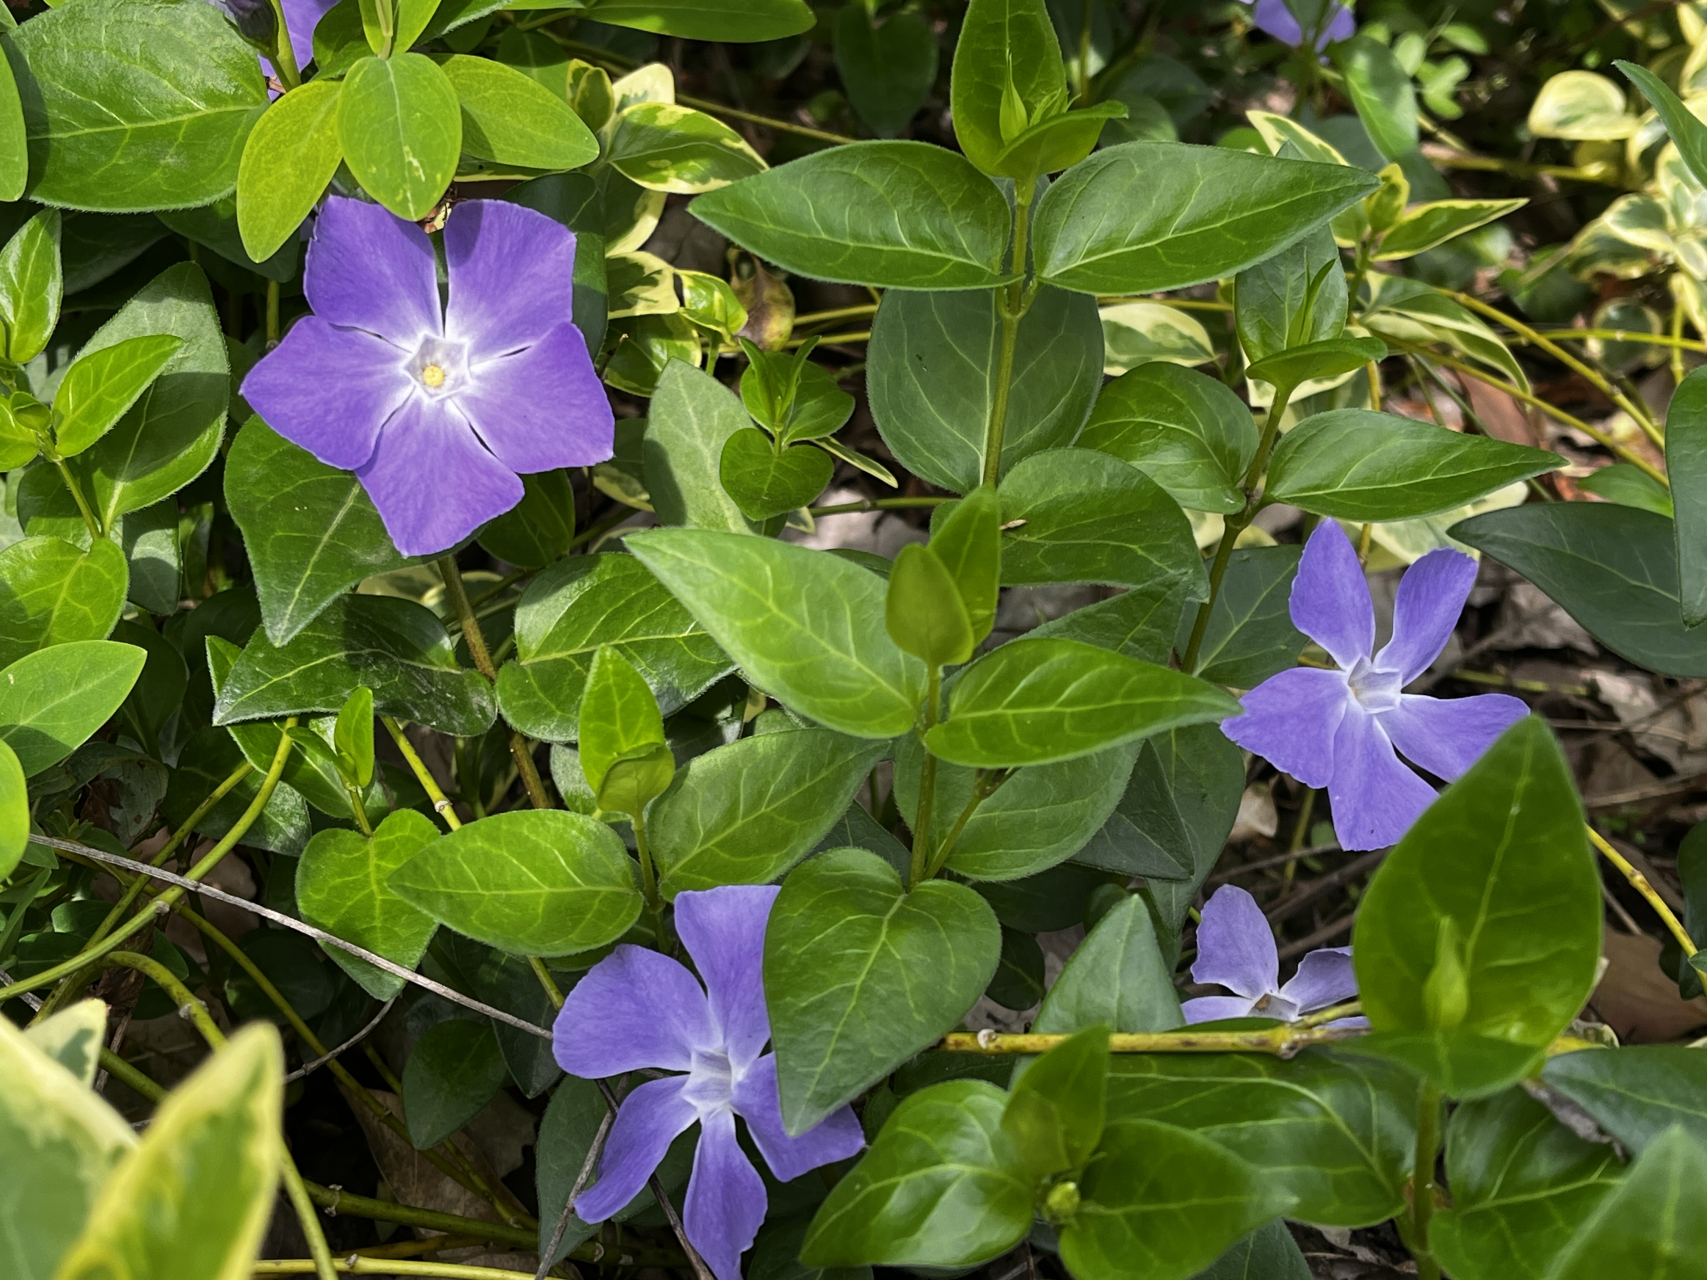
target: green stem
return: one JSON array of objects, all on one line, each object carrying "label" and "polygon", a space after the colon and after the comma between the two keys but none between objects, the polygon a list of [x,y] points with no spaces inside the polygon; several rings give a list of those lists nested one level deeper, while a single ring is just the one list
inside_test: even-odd
[{"label": "green stem", "polygon": [[1435,1201],[1435,1168],[1439,1150],[1441,1098],[1438,1089],[1425,1083],[1419,1093],[1415,1161],[1412,1180],[1412,1199],[1407,1242],[1417,1262],[1419,1280],[1441,1280],[1440,1264],[1434,1257],[1429,1241],[1429,1229]]},{"label": "green stem", "polygon": [[1367,233],[1359,243],[1355,255],[1353,276],[1349,284],[1346,314],[1346,322],[1350,324],[1355,314],[1362,287],[1369,269],[1372,251],[1373,235]]},{"label": "green stem", "polygon": [[301,85],[300,69],[297,64],[286,22],[286,17],[280,0],[271,0],[276,24],[274,44],[270,60],[286,92]]},{"label": "green stem", "polygon": [[641,872],[642,888],[648,911],[652,916],[659,949],[665,952],[670,950],[667,931],[665,927],[663,905],[658,891],[656,875],[649,849],[644,813],[630,814],[636,843],[636,849]]},{"label": "green stem", "polygon": [[[1001,335],[997,369],[986,433],[982,483],[995,486],[1000,474],[1000,464],[1013,375],[1019,326],[1031,302],[1023,278],[1008,284],[1004,295],[998,294],[997,303],[1001,324]],[[1023,277],[1025,273],[1029,247],[1029,207],[1033,191],[1030,183],[1024,190],[1016,190],[1012,270]]]},{"label": "green stem", "polygon": [[103,535],[101,525],[65,460],[56,456],[52,462],[73,497],[92,539],[99,540]]},{"label": "green stem", "polygon": [[959,837],[981,804],[991,796],[1011,775],[1011,770],[980,770],[972,795],[946,836],[939,845],[928,866],[925,879],[933,878],[942,870],[951,854]]},{"label": "green stem", "polygon": [[280,316],[280,297],[281,287],[278,281],[269,279],[266,288],[265,313],[265,328],[266,346],[269,351],[278,345],[281,333]]},{"label": "green stem", "polygon": [[434,808],[450,830],[455,831],[463,825],[455,812],[453,804],[446,796],[395,718],[387,716],[382,718],[382,722],[432,803]]},{"label": "green stem", "polygon": [[922,508],[932,508],[957,499],[944,496],[929,496],[925,497],[905,497],[862,500],[825,506],[809,507],[808,511],[814,518],[828,515]]},{"label": "green stem", "polygon": [[[928,878],[930,862],[929,831],[931,823],[938,759],[926,749],[921,772],[913,832],[908,882],[908,889],[913,888]],[[941,669],[933,666],[930,671],[926,700],[919,731],[922,746],[924,736],[937,722],[940,704]]]},{"label": "green stem", "polygon": [[539,957],[529,956],[528,962],[538,982],[550,1001],[554,1009],[561,1010],[565,1001],[564,995],[551,976],[548,969]]}]

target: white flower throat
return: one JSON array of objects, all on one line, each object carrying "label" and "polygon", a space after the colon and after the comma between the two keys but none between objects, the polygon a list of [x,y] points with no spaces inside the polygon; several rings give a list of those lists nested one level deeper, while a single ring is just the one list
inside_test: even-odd
[{"label": "white flower throat", "polygon": [[461,388],[468,379],[466,344],[438,337],[426,337],[405,365],[410,377],[427,395],[435,397],[451,394]]},{"label": "white flower throat", "polygon": [[1349,685],[1354,697],[1365,710],[1376,713],[1393,709],[1398,705],[1402,686],[1401,673],[1376,669],[1367,658],[1359,658],[1347,675]]}]

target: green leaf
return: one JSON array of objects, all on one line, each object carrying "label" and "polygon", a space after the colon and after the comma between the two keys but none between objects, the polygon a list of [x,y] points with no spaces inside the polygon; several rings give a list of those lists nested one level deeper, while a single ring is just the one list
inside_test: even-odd
[{"label": "green leaf", "polygon": [[1177,581],[1189,597],[1208,595],[1205,566],[1191,533],[1190,522],[1166,490],[1139,469],[1097,450],[1073,448],[1037,453],[1015,467],[1001,488],[1003,528],[1002,581],[1007,585],[1091,582],[1147,587],[1162,581]]},{"label": "green leaf", "polygon": [[0,737],[0,876],[10,876],[25,853],[29,840],[31,819],[26,777],[12,748]]},{"label": "green leaf", "polygon": [[491,1102],[507,1078],[506,1066],[489,1023],[453,1018],[433,1026],[413,1046],[403,1072],[402,1100],[410,1141],[417,1150],[427,1150],[448,1139]]},{"label": "green leaf", "polygon": [[281,1129],[283,1054],[277,1031],[268,1024],[252,1024],[239,1031],[162,1102],[143,1137],[103,1184],[81,1236],[60,1262],[55,1280],[91,1280],[116,1274],[143,1277],[223,1277],[243,1274],[251,1267],[274,1209],[280,1166],[285,1154]]},{"label": "green leaf", "polygon": [[324,192],[344,155],[338,129],[338,114],[343,82],[321,76],[284,95],[258,120],[244,147],[237,182],[236,215],[244,249],[255,262],[263,262],[294,236]]},{"label": "green leaf", "polygon": [[1344,88],[1376,148],[1387,160],[1398,161],[1417,152],[1419,139],[1417,106],[1411,78],[1390,47],[1368,35],[1358,34],[1332,45],[1329,53],[1343,77]]},{"label": "green leaf", "polygon": [[1036,174],[1023,165],[1002,165],[1003,151],[1033,122],[1065,107],[1066,98],[1065,72],[1057,36],[1044,0],[971,0],[956,43],[951,76],[951,111],[955,136],[966,156],[982,171],[1023,180]]},{"label": "green leaf", "polygon": [[24,656],[0,671],[0,737],[14,753],[26,777],[38,774],[64,758],[96,732],[121,706],[142,672],[146,654],[133,646],[100,640],[61,644]]},{"label": "green leaf", "polygon": [[4,355],[12,363],[23,366],[44,350],[58,322],[63,290],[63,273],[60,248],[63,216],[56,210],[44,209],[34,215],[15,233],[0,252],[0,321],[4,326]]},{"label": "green leaf", "polygon": [[575,544],[575,499],[567,472],[560,469],[523,475],[524,495],[520,503],[481,528],[477,536],[480,545],[496,557],[520,568],[542,569],[567,555]]},{"label": "green leaf", "polygon": [[778,450],[764,431],[747,426],[727,437],[721,454],[718,475],[723,488],[749,520],[763,521],[807,505],[829,485],[835,468],[831,455],[810,445],[791,446]]},{"label": "green leaf", "polygon": [[933,529],[929,549],[947,568],[961,603],[966,611],[975,644],[981,642],[991,631],[999,598],[1001,549],[1000,526],[1000,502],[993,486],[980,486],[954,507]]},{"label": "green leaf", "polygon": [[1126,897],[1104,915],[1073,954],[1045,996],[1031,1030],[1037,1033],[1076,1032],[1100,1024],[1120,1033],[1157,1032],[1177,1028],[1184,1023],[1169,967],[1161,954],[1154,922],[1143,899],[1136,894]]},{"label": "green leaf", "polygon": [[659,871],[661,892],[669,900],[682,890],[703,890],[726,884],[765,884],[777,879],[818,844],[838,821],[879,759],[887,753],[887,744],[844,736],[818,727],[745,737],[692,758],[678,774],[671,788],[654,803],[647,820],[651,852]]},{"label": "green leaf", "polygon": [[1291,1060],[1244,1054],[1117,1055],[1111,1063],[1107,1105],[1111,1123],[1130,1117],[1165,1121],[1211,1139],[1255,1167],[1295,1200],[1288,1216],[1314,1223],[1352,1227],[1372,1225],[1400,1213],[1405,1203],[1405,1185],[1413,1165],[1418,1082],[1402,1069],[1386,1062],[1340,1058],[1309,1048]]},{"label": "green leaf", "polygon": [[287,644],[329,604],[356,582],[406,566],[410,561],[397,554],[371,501],[355,475],[323,464],[305,450],[279,436],[258,417],[251,417],[234,439],[225,464],[224,490],[227,504],[243,535],[268,638],[275,644]]},{"label": "green leaf", "polygon": [[1173,364],[1152,362],[1140,365],[1104,386],[1076,446],[1110,454],[1146,473],[1184,508],[1227,514],[1242,510],[1246,501],[1240,484],[1258,446],[1258,433],[1249,409],[1223,382]]},{"label": "green leaf", "polygon": [[931,670],[964,663],[971,657],[975,643],[970,621],[950,571],[934,553],[920,544],[908,544],[897,554],[889,578],[886,605],[886,630],[899,648],[921,659]]},{"label": "green leaf", "polygon": [[1453,1206],[1437,1215],[1431,1228],[1431,1244],[1453,1276],[1468,1280],[1544,1280],[1550,1265],[1580,1223],[1587,1219],[1619,1182],[1623,1169],[1610,1145],[1585,1141],[1559,1123],[1545,1106],[1515,1086],[1495,1096],[1459,1106],[1448,1125],[1446,1159]]},{"label": "green leaf", "polygon": [[363,58],[349,70],[338,105],[338,132],[346,163],[366,191],[398,217],[413,221],[425,218],[438,202],[453,176],[463,143],[461,117],[456,91],[444,73],[428,56],[404,52],[389,59]]},{"label": "green leaf", "polygon": [[945,760],[986,769],[1066,760],[1182,725],[1216,721],[1237,713],[1235,701],[1211,685],[1177,672],[1073,640],[1025,638],[1003,645],[969,667],[953,688],[948,719],[931,729],[924,740],[928,749]]},{"label": "green leaf", "polygon": [[31,652],[70,642],[104,640],[117,622],[125,600],[128,576],[124,552],[109,539],[99,539],[85,552],[70,543],[54,537],[30,537],[0,550],[0,663],[8,666]]},{"label": "green leaf", "polygon": [[25,1037],[87,1086],[93,1085],[106,1035],[108,1010],[104,1001],[91,998],[82,1000],[36,1023],[25,1030]]},{"label": "green leaf", "polygon": [[618,762],[630,758],[640,749],[664,745],[663,721],[657,703],[643,677],[620,652],[603,645],[596,651],[588,672],[579,718],[579,758],[588,784],[597,797],[602,795],[607,775]]},{"label": "green leaf", "polygon": [[605,159],[626,177],[646,189],[685,194],[697,194],[718,189],[766,170],[767,166],[740,134],[708,114],[671,103],[641,102],[620,113]]},{"label": "green leaf", "polygon": [[1373,261],[1392,261],[1412,257],[1505,216],[1528,202],[1520,198],[1503,200],[1485,199],[1451,199],[1428,202],[1405,211],[1391,229],[1382,236]]},{"label": "green leaf", "polygon": [[1439,343],[1471,360],[1493,369],[1523,390],[1529,390],[1528,375],[1502,340],[1486,323],[1423,281],[1375,272],[1370,281],[1376,295],[1373,305],[1365,309],[1361,320],[1374,335],[1402,344],[1427,346]]},{"label": "green leaf", "polygon": [[1683,624],[1692,629],[1707,620],[1707,375],[1697,377],[1693,372],[1676,388],[1666,415],[1666,470],[1671,482],[1670,496],[1674,505],[1680,607]]},{"label": "green leaf", "polygon": [[598,141],[565,100],[520,71],[492,59],[453,54],[438,65],[453,88],[461,108],[461,151],[497,163],[535,169],[560,170],[580,168],[599,157]]},{"label": "green leaf", "polygon": [[1323,225],[1277,254],[1239,273],[1235,281],[1235,322],[1241,348],[1248,362],[1257,362],[1290,348],[1337,338],[1343,330],[1347,311],[1348,289],[1339,251],[1329,228]]},{"label": "green leaf", "polygon": [[[1308,640],[1291,621],[1289,607],[1291,590],[1302,552],[1296,545],[1237,549],[1231,553],[1191,674],[1221,685],[1249,690],[1276,673],[1293,667]],[[1195,610],[1188,610],[1182,619],[1178,646],[1183,653],[1195,621]]]},{"label": "green leaf", "polygon": [[5,57],[0,55],[0,199],[9,202],[21,199],[27,186],[29,173],[28,142],[21,98],[13,69]]},{"label": "green leaf", "polygon": [[[1584,833],[1582,813],[1569,767],[1543,721],[1530,716],[1506,731],[1465,774],[1425,811],[1378,869],[1361,903],[1352,939],[1363,1008],[1376,1032],[1420,1033],[1441,1045],[1439,1061],[1452,1066],[1456,1036],[1481,1037],[1529,1049],[1543,1048],[1571,1021],[1594,986],[1602,920],[1598,872]],[[1491,1053],[1466,1040],[1466,1072]]]},{"label": "green leaf", "polygon": [[1029,632],[1036,638],[1055,636],[1105,647],[1145,661],[1167,663],[1174,646],[1174,634],[1181,616],[1184,585],[1172,579],[1125,591],[1105,600],[1078,608]]},{"label": "green leaf", "polygon": [[995,172],[1005,175],[1017,175],[1021,184],[1037,176],[1066,169],[1084,159],[1097,145],[1105,126],[1110,120],[1126,118],[1128,111],[1125,102],[1105,101],[1037,121],[1020,133],[1003,150],[995,163]]},{"label": "green leaf", "polygon": [[602,644],[614,647],[643,674],[664,715],[674,714],[732,668],[730,660],[667,589],[633,556],[608,553],[566,558],[534,578],[518,606],[514,620],[519,662],[508,663],[499,671],[498,701],[508,722],[531,736],[558,742],[575,740],[582,691],[594,653]]},{"label": "green leaf", "polygon": [[1552,453],[1368,410],[1343,409],[1315,415],[1284,435],[1269,464],[1266,497],[1297,505],[1312,513],[1350,521],[1389,521],[1430,515],[1461,506],[1509,484],[1564,465],[1564,459]]},{"label": "green leaf", "polygon": [[587,14],[598,22],[688,39],[730,42],[753,42],[779,40],[811,30],[814,16],[803,0],[590,0]]},{"label": "green leaf", "polygon": [[[226,730],[210,727],[194,733],[183,747],[160,808],[161,817],[174,828],[185,824],[205,799],[245,762],[245,754]],[[298,857],[310,836],[310,814],[302,796],[283,781],[275,789],[256,822],[243,837],[243,844]],[[252,770],[194,826],[198,834],[215,840],[229,832],[256,797],[265,770]],[[275,726],[270,746],[276,749],[279,741]],[[272,753],[269,749],[262,764],[270,764]],[[341,812],[349,813],[347,798]]]},{"label": "green leaf", "polygon": [[1235,1244],[1211,1267],[1200,1273],[1198,1280],[1311,1280],[1312,1273],[1308,1262],[1283,1221],[1276,1220],[1260,1228]]},{"label": "green leaf", "polygon": [[1707,1155],[1696,1140],[1676,1128],[1657,1138],[1632,1167],[1623,1181],[1577,1231],[1549,1274],[1549,1280],[1591,1280],[1612,1275],[1650,1276],[1655,1280],[1684,1280],[1707,1250],[1707,1202],[1702,1195],[1707,1183]]},{"label": "green leaf", "polygon": [[1684,627],[1681,614],[1676,545],[1672,522],[1654,513],[1618,504],[1585,502],[1527,505],[1483,514],[1453,525],[1448,535],[1477,549],[1528,578],[1608,648],[1648,669],[1676,676],[1707,676],[1707,647]]},{"label": "green leaf", "polygon": [[[1670,520],[1674,515],[1673,493],[1668,487],[1631,463],[1615,463],[1598,469],[1577,482],[1577,487],[1612,502],[1653,512]],[[1684,423],[1677,423],[1678,429],[1668,445],[1675,440],[1681,446],[1676,461],[1668,463],[1668,475],[1686,475],[1690,462],[1683,456],[1688,445],[1686,440],[1676,438],[1685,436]],[[1678,402],[1674,392],[1673,405]]]},{"label": "green leaf", "polygon": [[1023,1176],[1000,1120],[1008,1097],[991,1083],[956,1079],[904,1097],[860,1162],[837,1183],[816,1213],[800,1255],[804,1265],[828,1268],[876,1264],[967,1267],[1004,1254],[1024,1237],[1032,1224],[1032,1186]]},{"label": "green leaf", "polygon": [[222,725],[263,718],[314,712],[335,715],[355,688],[363,684],[372,689],[378,713],[427,724],[451,734],[470,735],[484,732],[496,716],[490,686],[480,674],[457,665],[453,643],[436,615],[411,601],[390,597],[355,595],[340,597],[285,645],[276,647],[260,634],[250,640],[215,702],[214,723]]},{"label": "green leaf", "polygon": [[952,1028],[982,994],[997,965],[1001,944],[999,924],[983,899],[965,886],[934,879],[905,891],[898,873],[874,854],[844,848],[810,858],[787,877],[773,907],[765,937],[765,987],[777,1060],[782,1119],[789,1132],[802,1133]]},{"label": "green leaf", "polygon": [[756,529],[719,481],[722,455],[730,438],[751,425],[742,403],[716,379],[677,359],[665,365],[654,393],[643,446],[645,480],[652,503],[662,524],[746,532]]},{"label": "green leaf", "polygon": [[639,916],[642,903],[630,859],[612,828],[589,817],[559,810],[525,810],[498,814],[467,824],[423,849],[389,877],[390,888],[405,900],[462,935],[515,954],[537,956],[569,955],[605,945],[621,937]]},{"label": "green leaf", "polygon": [[[410,969],[419,963],[437,927],[435,920],[397,895],[387,884],[392,873],[438,838],[440,832],[430,819],[412,810],[398,810],[381,822],[370,839],[348,829],[324,829],[316,833],[304,849],[295,874],[296,903],[305,921]],[[337,948],[327,947],[326,954],[376,999],[387,1000],[399,993],[405,981]]]},{"label": "green leaf", "polygon": [[1377,187],[1375,176],[1348,167],[1259,156],[1247,152],[1171,143],[1134,142],[1103,149],[1054,182],[1038,207],[1034,236],[1036,268],[1044,282],[1086,293],[1144,293],[1168,290],[1232,275],[1282,249]]},{"label": "green leaf", "polygon": [[935,32],[924,16],[910,11],[890,12],[878,26],[864,5],[843,5],[833,23],[833,42],[836,67],[853,109],[864,123],[878,136],[889,138],[903,130],[925,102],[937,79],[939,52]]},{"label": "green leaf", "polygon": [[922,142],[880,141],[851,144],[820,151],[694,200],[693,214],[741,246],[790,272],[828,281],[904,289],[979,289],[1006,282],[1003,263],[1012,221],[1001,191],[960,155]]},{"label": "green leaf", "polygon": [[345,782],[357,788],[365,788],[371,783],[374,772],[374,735],[373,730],[374,710],[372,690],[359,685],[349,696],[337,716],[333,737],[334,748]]},{"label": "green leaf", "polygon": [[1083,1166],[1095,1150],[1103,1132],[1105,1116],[1105,1088],[1109,1062],[1107,1026],[1097,1024],[1074,1035],[1033,1061],[1013,1086],[1001,1123],[1026,1173],[1034,1182]]},{"label": "green leaf", "polygon": [[0,1199],[0,1234],[7,1240],[9,1276],[19,1280],[53,1280],[59,1259],[77,1238],[110,1171],[137,1144],[137,1137],[118,1112],[9,1019],[0,1019],[0,1071],[7,1083],[0,1095],[0,1156],[9,1172],[7,1197]]},{"label": "green leaf", "polygon": [[[994,400],[1001,339],[998,294],[993,291],[917,292],[896,290],[884,295],[873,323],[867,376],[871,411],[886,444],[902,464],[931,483],[956,492],[968,492],[980,483],[984,469],[987,426]],[[1100,324],[1093,300],[1050,288],[1040,289],[1018,327],[1013,372],[1007,404],[1001,462],[1004,474],[1032,454],[1072,443],[1101,384],[1102,353]]]},{"label": "green leaf", "polygon": [[[1645,96],[1659,115],[1686,166],[1699,183],[1707,185],[1707,124],[1703,124],[1662,79],[1646,68],[1631,62],[1619,60],[1613,63]],[[1617,109],[1622,113],[1622,101]]]},{"label": "green leaf", "polygon": [[1700,1100],[1707,1095],[1707,1064],[1696,1054],[1680,1054],[1662,1046],[1634,1045],[1609,1053],[1574,1052],[1549,1059],[1543,1075],[1545,1082],[1584,1109],[1598,1125],[1630,1151],[1640,1153],[1668,1127],[1681,1124],[1697,1142],[1707,1141],[1707,1109]]},{"label": "green leaf", "polygon": [[924,665],[898,648],[883,629],[884,582],[848,559],[743,534],[671,529],[628,535],[627,545],[741,667],[753,683],[809,717],[839,731],[866,738],[891,738],[910,729],[925,694]]},{"label": "green leaf", "polygon": [[211,202],[233,189],[246,136],[267,105],[266,85],[254,49],[240,37],[221,11],[194,0],[97,0],[50,11],[6,34],[7,56],[28,87],[24,112],[34,199],[42,203],[112,212],[191,207]]},{"label": "green leaf", "polygon": [[1212,1141],[1184,1129],[1149,1121],[1127,1121],[1109,1126],[1096,1157],[1079,1182],[1079,1210],[1058,1230],[1062,1260],[1077,1280],[1116,1280],[1137,1274],[1160,1280],[1186,1280],[1217,1260],[1227,1248],[1258,1225],[1291,1207],[1292,1198],[1274,1181]]},{"label": "green leaf", "polygon": [[90,498],[102,525],[110,530],[121,515],[159,502],[201,474],[218,452],[230,394],[228,355],[206,277],[196,265],[185,263],[170,267],[149,283],[86,343],[83,358],[139,335],[175,335],[185,343],[147,393],[100,440],[69,464]]},{"label": "green leaf", "polygon": [[1312,381],[1336,378],[1386,357],[1388,348],[1381,340],[1372,338],[1337,338],[1294,347],[1274,354],[1247,367],[1247,376],[1290,391]]},{"label": "green leaf", "polygon": [[55,443],[60,455],[68,457],[84,452],[112,428],[185,345],[184,340],[171,334],[135,336],[78,357],[66,370],[54,395]]},{"label": "green leaf", "polygon": [[1147,362],[1161,361],[1189,367],[1207,363],[1215,359],[1215,349],[1204,326],[1189,312],[1155,302],[1128,302],[1099,307],[1104,337],[1104,373],[1115,377]]}]

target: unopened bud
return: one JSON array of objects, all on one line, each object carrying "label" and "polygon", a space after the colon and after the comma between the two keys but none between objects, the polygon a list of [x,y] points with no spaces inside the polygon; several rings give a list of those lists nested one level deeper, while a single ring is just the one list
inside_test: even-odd
[{"label": "unopened bud", "polygon": [[1065,1181],[1055,1184],[1049,1191],[1044,1202],[1044,1217],[1052,1223],[1064,1223],[1076,1214],[1081,1202],[1079,1190],[1075,1182]]}]

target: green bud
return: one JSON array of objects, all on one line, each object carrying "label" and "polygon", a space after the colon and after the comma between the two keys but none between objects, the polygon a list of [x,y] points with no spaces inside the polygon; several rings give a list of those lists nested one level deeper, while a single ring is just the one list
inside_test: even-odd
[{"label": "green bud", "polygon": [[1372,229],[1378,233],[1391,229],[1398,221],[1410,199],[1409,184],[1398,164],[1389,164],[1378,174],[1382,185],[1364,201],[1365,212]]},{"label": "green bud", "polygon": [[933,667],[961,664],[970,658],[975,642],[968,614],[949,568],[925,546],[909,543],[896,558],[890,575],[886,607],[886,623],[889,634],[899,648],[920,658]]},{"label": "green bud", "polygon": [[1469,992],[1463,961],[1461,942],[1455,921],[1450,917],[1443,917],[1439,924],[1434,962],[1423,988],[1424,1011],[1430,1030],[1450,1032],[1462,1024],[1468,1010]]},{"label": "green bud", "polygon": [[1052,1186],[1046,1196],[1043,1208],[1043,1216],[1052,1224],[1060,1224],[1069,1220],[1076,1214],[1081,1202],[1079,1190],[1075,1182],[1063,1181]]}]

